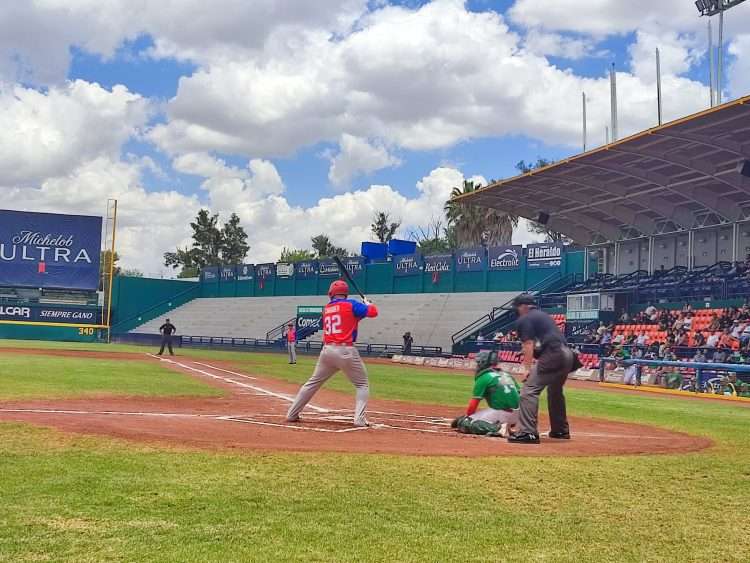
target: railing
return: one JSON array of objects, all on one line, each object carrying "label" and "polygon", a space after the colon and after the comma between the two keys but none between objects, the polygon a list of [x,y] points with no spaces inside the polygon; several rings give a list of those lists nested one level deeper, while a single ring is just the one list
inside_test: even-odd
[{"label": "railing", "polygon": [[112,327],[112,333],[124,333],[134,328],[168,312],[191,301],[200,295],[201,285],[197,284],[192,287],[175,295],[167,300],[158,303],[145,309],[137,314],[123,320],[118,320]]},{"label": "railing", "polygon": [[[286,344],[281,340],[201,336],[175,336],[172,341],[176,347],[185,348],[201,348],[248,351],[286,352]],[[355,345],[362,355],[381,357],[402,353],[403,349],[402,345],[396,344],[368,343],[357,343]],[[158,347],[161,341],[161,335],[155,334],[126,333],[113,336],[113,342],[124,344],[140,345]],[[412,346],[411,354],[416,356],[431,357],[443,357],[442,347],[422,346]],[[324,345],[321,341],[303,341],[297,343],[297,352],[302,353],[318,353]]]},{"label": "railing", "polygon": [[[452,341],[454,345],[463,341],[469,337],[480,331],[503,316],[511,312],[511,306],[513,299],[498,307],[493,307],[491,311],[452,335]],[[558,290],[566,286],[575,281],[575,275],[569,274],[564,276],[557,272],[530,287],[527,292],[535,295],[543,293],[547,291]]]}]

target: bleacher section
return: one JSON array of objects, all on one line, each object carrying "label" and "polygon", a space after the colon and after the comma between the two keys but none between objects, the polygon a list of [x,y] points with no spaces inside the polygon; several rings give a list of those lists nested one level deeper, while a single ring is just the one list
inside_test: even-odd
[{"label": "bleacher section", "polygon": [[[360,326],[359,342],[399,344],[405,331],[411,332],[415,346],[441,346],[446,352],[450,350],[452,342],[451,336],[457,326],[464,326],[495,306],[502,305],[515,297],[516,292],[493,292],[485,293],[388,294],[368,296],[378,305],[380,312],[378,319],[363,322]],[[284,296],[286,297],[213,298],[196,299],[158,318],[139,326],[130,332],[156,334],[165,317],[169,317],[176,326],[180,335],[244,338],[264,338],[268,331],[296,315],[297,306],[322,305],[328,301],[325,296]]]}]

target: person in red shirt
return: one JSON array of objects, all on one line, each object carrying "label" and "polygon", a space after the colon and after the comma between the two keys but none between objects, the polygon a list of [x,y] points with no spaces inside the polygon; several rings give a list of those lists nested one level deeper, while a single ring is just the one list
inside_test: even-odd
[{"label": "person in red shirt", "polygon": [[378,308],[368,301],[362,302],[348,299],[349,287],[345,281],[338,280],[331,283],[328,294],[331,301],[325,306],[322,317],[324,345],[312,376],[299,390],[295,399],[287,414],[287,422],[296,422],[300,420],[300,413],[324,383],[338,371],[344,372],[356,389],[356,398],[354,416],[354,426],[359,427],[369,426],[366,417],[366,409],[369,396],[369,385],[367,371],[355,345],[359,321],[365,318],[375,318],[378,314]]},{"label": "person in red shirt", "polygon": [[294,323],[290,322],[287,326],[286,337],[287,341],[287,345],[289,357],[289,364],[297,364],[296,349],[296,332],[295,328]]}]

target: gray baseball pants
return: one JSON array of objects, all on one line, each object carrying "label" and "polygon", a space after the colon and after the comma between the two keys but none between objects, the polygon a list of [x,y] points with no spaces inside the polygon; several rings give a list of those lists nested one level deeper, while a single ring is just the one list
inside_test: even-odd
[{"label": "gray baseball pants", "polygon": [[531,371],[521,390],[519,422],[519,432],[538,435],[538,410],[539,395],[547,387],[548,409],[551,428],[551,432],[562,433],[569,432],[563,387],[573,366],[573,352],[566,346],[556,346],[544,351]]},{"label": "gray baseball pants", "polygon": [[343,372],[356,388],[356,397],[354,415],[354,426],[366,426],[367,422],[365,414],[369,396],[369,385],[367,371],[358,351],[354,346],[345,346],[325,345],[320,354],[314,372],[307,382],[303,384],[287,414],[287,421],[297,421],[300,413],[324,383],[339,371]]},{"label": "gray baseball pants", "polygon": [[500,410],[491,408],[486,408],[476,411],[471,417],[472,420],[479,420],[493,424],[502,424],[517,425],[519,418],[519,410],[515,409],[511,411]]},{"label": "gray baseball pants", "polygon": [[296,346],[296,342],[288,342],[288,345],[289,363],[296,363],[297,361]]}]

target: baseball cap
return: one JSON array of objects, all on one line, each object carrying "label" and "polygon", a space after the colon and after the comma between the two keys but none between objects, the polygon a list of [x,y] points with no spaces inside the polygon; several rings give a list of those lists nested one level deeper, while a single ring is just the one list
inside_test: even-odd
[{"label": "baseball cap", "polygon": [[513,307],[516,308],[522,305],[537,305],[536,301],[533,295],[529,294],[519,294],[513,301]]}]

